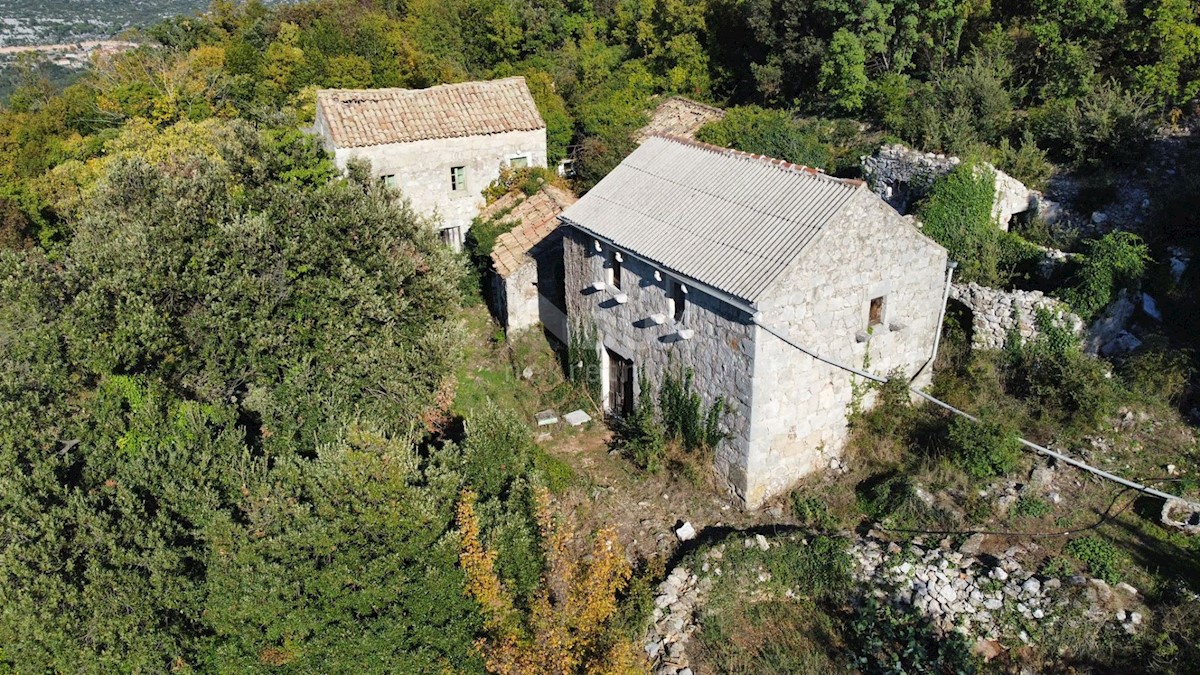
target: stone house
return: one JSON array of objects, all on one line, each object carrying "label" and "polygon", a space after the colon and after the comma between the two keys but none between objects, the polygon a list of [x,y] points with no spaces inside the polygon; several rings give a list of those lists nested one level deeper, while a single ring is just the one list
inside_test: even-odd
[{"label": "stone house", "polygon": [[558,218],[563,210],[576,202],[577,198],[567,190],[548,184],[529,197],[517,189],[490,204],[480,216],[481,220],[513,224],[513,228],[497,237],[491,252],[492,266],[488,302],[493,315],[510,335],[541,324],[548,332],[565,345],[568,341],[566,314],[562,244]]},{"label": "stone house", "polygon": [[458,249],[472,221],[485,204],[481,191],[499,176],[501,167],[546,167],[546,128],[523,77],[513,77],[500,80],[441,85],[423,89],[322,90],[317,93],[315,130],[342,170],[353,157],[369,160],[375,175],[383,182],[400,190],[418,213],[440,218],[441,239]]},{"label": "stone house", "polygon": [[796,480],[838,458],[848,438],[847,413],[863,386],[842,365],[884,374],[898,373],[918,385],[927,384],[949,281],[946,251],[921,233],[912,218],[901,216],[862,182],[836,179],[809,168],[682,139],[652,136],[562,216],[566,298],[573,339],[595,335],[603,403],[611,413],[628,413],[637,395],[639,372],[657,389],[669,367],[694,371],[694,386],[707,407],[723,398],[725,439],[715,450],[715,471],[750,509],[787,490]]}]

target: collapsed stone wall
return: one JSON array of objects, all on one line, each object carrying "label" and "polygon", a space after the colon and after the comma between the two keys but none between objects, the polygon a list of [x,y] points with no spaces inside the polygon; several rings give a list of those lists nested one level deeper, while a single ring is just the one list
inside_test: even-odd
[{"label": "collapsed stone wall", "polygon": [[1049,311],[1056,325],[1067,328],[1077,335],[1083,332],[1083,321],[1063,303],[1038,291],[1009,291],[985,287],[976,283],[964,284],[952,284],[950,297],[966,306],[972,313],[972,326],[973,330],[972,349],[1003,349],[1010,333],[1015,330],[1023,341],[1038,336],[1037,313],[1040,308]]},{"label": "collapsed stone wall", "polygon": [[[923,153],[899,144],[882,146],[874,155],[861,158],[864,176],[874,191],[903,215],[907,213],[914,203],[927,192],[935,179],[949,173],[962,162],[959,158],[941,154]],[[1014,215],[1032,210],[1036,213],[1044,200],[1040,192],[1028,188],[1019,181],[986,162],[985,167],[994,171],[996,178],[996,189],[993,214],[1002,229],[1007,230]]]}]

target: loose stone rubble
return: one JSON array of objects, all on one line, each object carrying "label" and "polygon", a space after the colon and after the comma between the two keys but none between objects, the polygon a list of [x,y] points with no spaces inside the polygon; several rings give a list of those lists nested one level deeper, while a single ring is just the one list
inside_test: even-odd
[{"label": "loose stone rubble", "polygon": [[976,283],[964,284],[952,284],[950,297],[966,305],[972,312],[973,341],[971,346],[975,349],[1003,349],[1011,331],[1016,330],[1023,341],[1038,336],[1037,312],[1040,308],[1049,311],[1056,325],[1066,327],[1077,335],[1083,331],[1083,322],[1065,304],[1038,291],[1007,291],[982,286]]},{"label": "loose stone rubble", "polygon": [[[920,537],[903,546],[868,535],[855,539],[849,551],[855,564],[854,578],[862,593],[913,609],[931,620],[935,630],[945,633],[956,631],[974,641],[977,653],[994,657],[1007,645],[1034,643],[1038,635],[1061,629],[1060,622],[1090,621],[1098,626],[1112,619],[1128,633],[1135,634],[1144,620],[1144,610],[1138,590],[1126,583],[1111,586],[1102,580],[1078,575],[1062,578],[1041,576],[1023,568],[1020,558],[1038,547],[1033,543],[1011,547],[996,557],[980,553],[986,535],[971,535],[954,551],[948,539],[927,546]],[[698,556],[699,574],[682,565],[674,569],[658,587],[652,623],[644,638],[644,650],[656,675],[692,675],[687,649],[689,638],[699,629],[698,617],[714,581],[728,570],[722,570],[724,543]],[[745,548],[791,545],[758,536],[744,540]],[[770,574],[750,575],[750,584],[769,582]],[[753,587],[747,590],[750,598],[763,596]]]}]

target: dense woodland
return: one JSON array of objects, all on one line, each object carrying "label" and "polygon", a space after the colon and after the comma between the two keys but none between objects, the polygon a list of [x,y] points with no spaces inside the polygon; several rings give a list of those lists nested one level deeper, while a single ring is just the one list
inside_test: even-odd
[{"label": "dense woodland", "polygon": [[[465,417],[451,407],[465,335],[456,311],[475,294],[469,263],[438,245],[432,229],[356,166],[343,178],[304,129],[319,87],[420,87],[472,78],[525,75],[547,123],[551,162],[578,148],[578,187],[585,190],[625,156],[657,95],[680,94],[731,108],[726,120],[701,132],[704,139],[853,175],[860,155],[885,138],[986,160],[1036,185],[1057,169],[1098,181],[1137,165],[1152,129],[1189,119],[1200,84],[1200,6],[1181,0],[1031,0],[1027,2],[776,0],[331,0],[275,6],[218,0],[203,17],[178,17],[140,30],[144,46],[102,62],[62,90],[26,67],[0,118],[0,672],[551,672],[624,672],[636,669],[638,623],[629,565],[605,531],[582,543],[559,532],[546,506],[554,472],[518,416],[486,405]],[[944,395],[986,389],[1003,415],[1049,432],[1086,432],[1123,396],[1159,397],[1169,409],[1185,396],[1190,355],[1169,347],[1108,385],[1103,368],[1062,343],[1040,343],[981,364],[950,348]],[[991,211],[970,200],[979,175],[963,171],[936,188],[920,209],[930,228],[980,281],[1010,285],[1020,269],[1023,242],[980,234]],[[1089,315],[1150,265],[1143,242],[1118,236],[1092,245],[1060,295]],[[1177,187],[1169,231],[1144,233],[1151,244],[1188,241],[1197,223],[1195,184]],[[871,418],[868,430],[919,444],[933,422],[903,406],[892,420]],[[1195,642],[1171,633],[1168,671],[1196,652]],[[960,212],[979,230],[955,229]]]}]

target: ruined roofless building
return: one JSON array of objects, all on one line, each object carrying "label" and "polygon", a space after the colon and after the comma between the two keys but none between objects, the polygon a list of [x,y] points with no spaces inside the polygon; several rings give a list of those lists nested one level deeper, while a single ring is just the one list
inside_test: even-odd
[{"label": "ruined roofless building", "polygon": [[726,403],[722,423],[728,437],[715,449],[715,471],[750,509],[787,490],[801,477],[839,458],[848,438],[847,413],[855,395],[855,376],[794,348],[777,334],[832,360],[884,375],[896,372],[918,384],[927,383],[948,280],[947,252],[860,182],[837,179],[800,166],[682,139],[652,136],[562,216],[566,301],[572,340],[595,335],[603,405],[617,414],[631,411],[643,371],[656,395],[668,368],[694,371],[694,387],[708,408],[720,397]]},{"label": "ruined roofless building", "polygon": [[523,76],[497,80],[443,85],[422,89],[320,90],[317,95],[315,129],[343,171],[349,160],[356,157],[369,160],[375,176],[387,185],[399,189],[419,214],[439,217],[442,240],[458,249],[471,223],[485,203],[481,193],[499,175],[502,165],[546,167],[546,128]]}]

